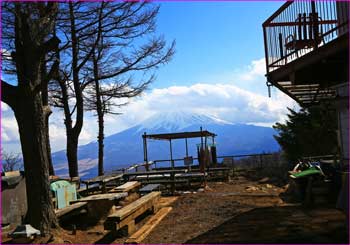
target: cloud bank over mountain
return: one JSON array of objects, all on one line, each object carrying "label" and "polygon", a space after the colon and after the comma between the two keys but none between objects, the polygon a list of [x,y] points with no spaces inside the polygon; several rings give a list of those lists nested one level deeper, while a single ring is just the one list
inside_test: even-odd
[{"label": "cloud bank over mountain", "polygon": [[[180,111],[186,111],[190,113],[196,113],[210,115],[230,122],[266,126],[270,126],[279,121],[283,121],[286,117],[287,107],[296,108],[297,106],[295,102],[277,90],[273,90],[273,97],[268,99],[264,76],[265,70],[264,58],[253,61],[248,65],[239,69],[232,69],[232,72],[225,74],[215,74],[202,80],[202,82],[196,82],[189,85],[173,86],[162,88],[155,88],[145,92],[141,97],[132,99],[128,105],[117,110],[123,115],[107,115],[105,119],[105,125],[106,135],[110,135],[121,131],[131,127],[158,113]],[[2,132],[1,137],[4,148],[16,152],[20,152],[20,148],[17,124],[10,108],[6,104],[1,103],[2,118],[1,127]],[[50,117],[50,133],[52,148],[53,151],[64,149],[66,140],[65,131],[63,121],[63,113],[57,109],[53,109],[53,113]],[[95,140],[97,136],[97,120],[92,113],[86,112],[83,129],[78,143],[82,145]],[[155,85],[160,86],[162,81],[158,81]]]}]

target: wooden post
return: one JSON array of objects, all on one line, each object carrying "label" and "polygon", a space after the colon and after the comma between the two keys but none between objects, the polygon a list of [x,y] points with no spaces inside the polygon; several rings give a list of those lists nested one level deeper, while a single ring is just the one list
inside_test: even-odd
[{"label": "wooden post", "polygon": [[202,131],[202,127],[200,127],[201,137],[201,149],[203,146],[203,142]]},{"label": "wooden post", "polygon": [[302,16],[299,12],[298,17],[298,38],[296,39],[302,40]]},{"label": "wooden post", "polygon": [[280,56],[281,60],[283,57],[283,46],[282,33],[279,33],[279,42]]},{"label": "wooden post", "polygon": [[170,174],[171,184],[171,191],[172,195],[174,195],[175,189],[175,172],[171,172]]},{"label": "wooden post", "polygon": [[143,139],[143,144],[144,156],[144,160],[146,164],[146,171],[149,171],[148,160],[147,144],[146,132],[144,132]]},{"label": "wooden post", "polygon": [[306,13],[303,13],[303,40],[307,40],[307,18]]},{"label": "wooden post", "polygon": [[169,140],[170,144],[170,156],[171,160],[170,158],[171,162],[171,166],[173,170],[174,168],[174,164],[172,150],[172,140],[171,139]]},{"label": "wooden post", "polygon": [[[314,49],[317,49],[318,47],[319,32],[318,28],[318,13],[316,11],[316,5],[315,1],[311,1],[312,17],[311,19],[310,17],[310,22],[312,23],[313,35],[314,45]],[[311,30],[311,25],[310,28]],[[310,38],[311,40],[311,37]]]}]

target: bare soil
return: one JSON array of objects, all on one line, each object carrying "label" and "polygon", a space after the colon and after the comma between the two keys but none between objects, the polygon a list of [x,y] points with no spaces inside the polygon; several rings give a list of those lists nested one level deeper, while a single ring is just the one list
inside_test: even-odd
[{"label": "bare soil", "polygon": [[[235,178],[229,182],[209,182],[207,188],[178,193],[176,197],[161,197],[160,206],[172,206],[173,209],[141,243],[170,243],[237,243],[349,243],[349,236],[347,226],[347,219],[343,213],[333,208],[322,205],[309,208],[305,208],[297,203],[287,203],[281,199],[287,187],[267,180],[260,181],[249,179],[241,176]],[[128,237],[102,230],[104,218],[90,223],[83,217],[74,219],[76,231],[72,230],[71,220],[61,229],[55,230],[53,239],[44,243],[82,243],[86,244],[99,243],[124,243]],[[146,216],[141,218],[137,225],[139,229],[151,216]]]}]

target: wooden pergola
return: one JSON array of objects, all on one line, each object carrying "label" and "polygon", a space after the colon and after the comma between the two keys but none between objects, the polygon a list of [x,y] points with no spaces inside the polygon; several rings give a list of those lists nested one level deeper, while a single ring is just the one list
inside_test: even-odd
[{"label": "wooden pergola", "polygon": [[186,151],[186,157],[188,157],[188,144],[187,139],[190,138],[201,138],[201,146],[205,145],[206,147],[207,143],[207,139],[209,136],[212,140],[213,145],[214,143],[216,134],[213,133],[206,130],[202,130],[201,126],[200,131],[186,132],[173,133],[155,134],[146,134],[146,131],[142,136],[143,140],[144,160],[146,164],[146,168],[148,171],[148,158],[147,143],[147,139],[161,140],[165,140],[169,141],[170,152],[170,156],[171,166],[173,170],[174,168],[173,152],[172,147],[172,140],[179,139],[185,139]]}]

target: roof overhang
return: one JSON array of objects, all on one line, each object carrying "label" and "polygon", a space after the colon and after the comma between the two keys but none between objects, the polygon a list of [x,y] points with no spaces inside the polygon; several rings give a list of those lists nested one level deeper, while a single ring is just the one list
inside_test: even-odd
[{"label": "roof overhang", "polygon": [[147,135],[147,134],[142,135],[142,137],[148,139],[163,140],[182,139],[190,138],[209,137],[213,137],[218,136],[215,134],[210,132],[205,130],[205,131],[184,132],[174,133],[156,134],[151,134]]}]

